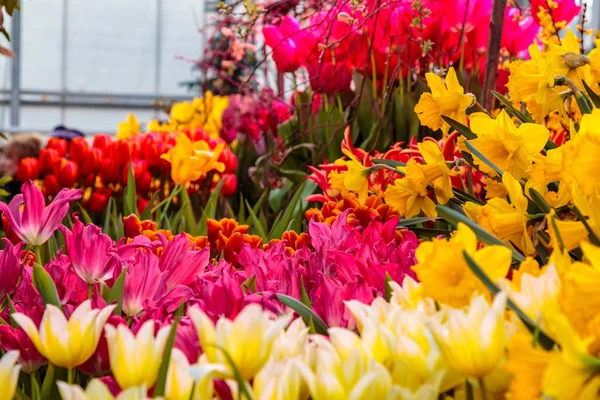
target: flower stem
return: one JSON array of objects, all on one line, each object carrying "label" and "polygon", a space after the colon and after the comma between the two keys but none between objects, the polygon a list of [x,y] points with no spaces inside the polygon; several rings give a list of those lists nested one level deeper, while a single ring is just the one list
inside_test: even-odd
[{"label": "flower stem", "polygon": [[44,399],[50,398],[50,396],[52,389],[54,385],[55,370],[55,366],[51,363],[49,361],[48,365],[48,369],[47,369],[43,384],[42,385],[41,394],[41,398]]},{"label": "flower stem", "polygon": [[72,368],[68,368],[67,371],[67,383],[69,384],[73,384],[73,375],[74,369]]},{"label": "flower stem", "polygon": [[34,245],[34,250],[36,261],[36,262],[42,266],[44,265],[44,261],[42,260],[41,247],[41,246],[36,245],[35,247]]},{"label": "flower stem", "polygon": [[88,284],[88,299],[90,300],[92,299],[93,291],[93,284],[89,283]]},{"label": "flower stem", "polygon": [[482,397],[482,400],[486,400],[488,399],[483,378],[480,378],[479,381],[479,385]]}]

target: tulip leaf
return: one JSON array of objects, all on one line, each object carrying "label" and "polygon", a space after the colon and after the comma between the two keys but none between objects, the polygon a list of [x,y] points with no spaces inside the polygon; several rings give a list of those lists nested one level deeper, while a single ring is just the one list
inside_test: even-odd
[{"label": "tulip leaf", "polygon": [[292,220],[294,216],[297,206],[302,196],[306,181],[304,181],[298,188],[294,194],[291,200],[278,223],[273,228],[273,230],[269,236],[269,239],[280,238]]},{"label": "tulip leaf", "polygon": [[523,113],[516,109],[509,99],[508,99],[498,92],[496,91],[492,91],[493,96],[497,98],[504,106],[507,113],[512,116],[515,117],[525,123],[532,123],[534,122],[531,117]]},{"label": "tulip leaf", "polygon": [[77,205],[79,208],[83,221],[85,224],[89,224],[93,223],[93,222],[90,216],[86,210],[80,202],[78,202]]},{"label": "tulip leaf", "polygon": [[35,287],[40,294],[45,305],[46,304],[51,304],[61,309],[61,304],[55,284],[48,272],[38,263],[34,263],[33,270],[32,280]]},{"label": "tulip leaf", "polygon": [[492,245],[498,245],[507,247],[512,250],[514,260],[520,262],[524,261],[525,257],[520,253],[515,250],[496,237],[485,230],[483,228],[463,214],[452,209],[446,206],[438,205],[436,208],[440,217],[441,217],[454,226],[457,227],[459,223],[463,223],[469,227],[476,235],[478,239],[487,244]]},{"label": "tulip leaf", "polygon": [[478,150],[469,142],[465,141],[465,145],[473,155],[480,159],[480,160],[486,164],[491,168],[501,177],[504,173],[494,164]]},{"label": "tulip leaf", "polygon": [[312,318],[313,324],[314,322],[316,332],[323,335],[328,336],[328,327],[326,323],[311,309],[301,302],[292,297],[279,293],[277,296],[280,302],[293,310],[302,317],[307,326]]},{"label": "tulip leaf", "polygon": [[390,284],[393,280],[387,271],[386,270],[385,279],[385,299],[388,303],[390,301],[393,291],[393,290]]},{"label": "tulip leaf", "polygon": [[267,237],[266,229],[260,219],[256,215],[254,211],[246,199],[245,203],[248,210],[250,226],[254,229],[255,233],[265,241]]},{"label": "tulip leaf", "polygon": [[582,222],[588,233],[588,237],[591,243],[595,245],[596,246],[600,246],[600,240],[589,224],[588,220],[587,219],[576,206],[572,208],[573,213],[577,216],[578,220]]},{"label": "tulip leaf", "polygon": [[122,307],[124,292],[124,287],[126,275],[127,266],[123,266],[122,270],[109,292],[107,302],[109,304],[116,301],[116,306],[114,310],[114,315],[121,315]]},{"label": "tulip leaf", "polygon": [[136,195],[136,190],[135,179],[133,171],[132,163],[130,161],[128,171],[128,177],[127,184],[124,190],[123,198],[124,206],[124,213],[126,217],[132,214],[137,214]]},{"label": "tulip leaf", "polygon": [[209,347],[213,347],[222,352],[226,359],[233,373],[234,377],[238,384],[239,392],[238,399],[242,400],[244,394],[247,400],[253,400],[254,398],[252,392],[249,388],[247,382],[243,378],[235,362],[228,351],[224,347],[214,344],[206,344],[205,346]]},{"label": "tulip leaf", "polygon": [[405,167],[406,165],[406,163],[398,161],[393,160],[379,159],[372,159],[371,161],[375,164],[380,164],[387,165],[393,167]]},{"label": "tulip leaf", "polygon": [[155,203],[160,193],[160,190],[158,190],[153,193],[147,205],[142,212],[140,216],[141,221],[142,220],[147,220],[151,219],[152,215],[152,211]]},{"label": "tulip leaf", "polygon": [[304,283],[302,279],[300,279],[301,293],[301,299],[302,303],[308,307],[309,309],[312,307],[312,303],[305,288]]},{"label": "tulip leaf", "polygon": [[216,212],[217,208],[218,200],[221,196],[220,195],[221,189],[224,183],[223,177],[217,184],[210,196],[203,210],[201,218],[196,227],[191,233],[195,236],[200,235],[207,236],[207,219],[216,219]]},{"label": "tulip leaf", "polygon": [[[10,315],[11,315],[17,312],[12,301],[12,300],[9,295],[7,295],[7,299]],[[18,328],[19,325],[10,317],[10,323],[11,327],[16,328]]]},{"label": "tulip leaf", "polygon": [[[538,336],[540,345],[547,350],[551,350],[554,346],[554,341],[545,333],[510,299],[508,299],[507,304],[510,309],[518,316],[531,333]],[[500,292],[500,288],[491,280],[483,270],[467,252],[463,250],[463,255],[467,264],[471,270],[476,276],[494,296]]]},{"label": "tulip leaf", "polygon": [[105,212],[105,216],[102,228],[103,233],[109,233],[110,224],[111,220],[111,216],[112,202],[114,201],[112,197],[111,196],[108,200],[107,206]]},{"label": "tulip leaf", "polygon": [[180,317],[176,315],[172,324],[166,344],[164,350],[162,360],[160,366],[156,384],[154,390],[154,397],[159,397],[164,396],[166,385],[167,375],[171,358],[171,353],[174,345],[177,328],[179,321]]},{"label": "tulip leaf", "polygon": [[600,108],[600,96],[593,91],[585,81],[586,80],[582,80],[582,83],[585,89],[593,104],[596,108]]},{"label": "tulip leaf", "polygon": [[421,224],[425,222],[438,220],[441,218],[435,217],[416,217],[412,218],[404,219],[399,220],[397,227],[399,228],[402,227],[406,227]]},{"label": "tulip leaf", "polygon": [[542,195],[533,188],[529,188],[529,192],[532,202],[545,214],[549,214],[552,209],[552,208],[542,196]]},{"label": "tulip leaf", "polygon": [[455,130],[458,132],[467,139],[469,140],[476,139],[477,135],[474,134],[469,127],[464,125],[457,121],[451,118],[442,115],[443,120]]}]

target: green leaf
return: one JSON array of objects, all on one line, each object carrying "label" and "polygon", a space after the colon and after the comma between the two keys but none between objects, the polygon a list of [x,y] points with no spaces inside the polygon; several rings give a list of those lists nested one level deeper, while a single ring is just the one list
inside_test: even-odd
[{"label": "green leaf", "polygon": [[406,165],[406,163],[398,161],[393,160],[377,159],[372,159],[371,161],[375,164],[382,164],[387,165],[393,167],[405,167]]},{"label": "green leaf", "polygon": [[385,279],[385,299],[388,303],[389,302],[392,296],[393,292],[393,290],[391,286],[390,287],[390,282],[392,282],[393,281],[391,277],[387,271],[386,270]]},{"label": "green leaf", "polygon": [[115,301],[116,301],[116,306],[114,310],[114,315],[121,315],[122,309],[123,300],[124,292],[124,288],[126,273],[127,266],[123,266],[123,269],[110,290],[108,296],[107,301],[108,305]]},{"label": "green leaf", "polygon": [[[270,190],[268,193],[269,197],[269,205],[271,209],[275,212],[279,212],[282,204],[284,200],[288,195],[290,191],[294,186],[294,183],[290,180],[285,180],[283,187]],[[259,203],[262,201],[262,195],[260,200],[259,198]],[[254,212],[257,213],[257,211]]]},{"label": "green leaf", "polygon": [[160,190],[156,190],[158,191],[154,192],[149,201],[147,205],[142,212],[141,216],[140,214],[140,219],[143,220],[148,220],[152,218],[152,210],[155,203],[160,193]]},{"label": "green leaf", "polygon": [[582,222],[588,233],[588,237],[591,243],[595,245],[596,246],[600,246],[600,240],[589,224],[588,220],[587,219],[576,206],[572,208],[573,213],[577,216],[578,220]]},{"label": "green leaf", "polygon": [[266,228],[262,222],[256,215],[253,209],[251,208],[249,203],[245,200],[249,215],[249,222],[250,227],[254,229],[255,233],[264,240],[266,241],[268,237],[266,232]]},{"label": "green leaf", "polygon": [[[551,350],[554,346],[554,341],[547,335],[522,311],[512,300],[508,299],[507,304],[510,309],[517,315],[532,334],[539,334],[539,342],[542,347],[547,350]],[[467,264],[471,270],[477,277],[487,288],[491,293],[494,297],[501,290],[492,281],[476,262],[472,259],[466,251],[463,251],[463,255]]]},{"label": "green leaf", "polygon": [[520,120],[525,123],[532,123],[534,122],[531,117],[528,116],[517,110],[509,100],[497,91],[492,91],[492,93],[504,106],[507,113],[512,116]]},{"label": "green leaf", "polygon": [[180,317],[176,315],[172,324],[168,338],[165,347],[158,375],[156,384],[154,390],[154,397],[159,397],[164,396],[165,392],[167,375],[170,362],[172,349],[174,345],[177,328],[179,321]]},{"label": "green leaf", "polygon": [[132,214],[137,214],[136,195],[136,190],[135,179],[132,167],[132,163],[129,163],[128,176],[127,184],[124,190],[123,198],[124,206],[124,213],[126,217]]},{"label": "green leaf", "polygon": [[301,302],[297,300],[292,297],[282,294],[277,294],[279,301],[286,306],[290,308],[300,315],[304,321],[308,325],[311,319],[314,323],[316,332],[323,335],[328,336],[328,327],[323,320],[316,315],[311,309]]},{"label": "green leaf", "polygon": [[415,218],[401,219],[400,219],[397,226],[398,228],[402,227],[406,227],[424,223],[425,222],[438,220],[441,218],[435,217],[413,217]]},{"label": "green leaf", "polygon": [[546,201],[541,194],[534,189],[535,188],[530,188],[529,191],[530,196],[532,201],[543,213],[548,214],[552,209],[552,208]]},{"label": "green leaf", "polygon": [[597,95],[589,86],[585,81],[586,80],[582,80],[583,85],[594,106],[597,108],[600,108],[600,96]]},{"label": "green leaf", "polygon": [[524,261],[525,257],[520,253],[515,250],[496,237],[485,230],[480,226],[466,216],[446,206],[438,205],[436,208],[440,217],[444,218],[448,222],[454,226],[457,227],[460,222],[468,226],[476,235],[478,239],[487,244],[492,245],[500,245],[508,248],[512,250],[514,260],[520,262]]},{"label": "green leaf", "polygon": [[469,142],[467,141],[464,142],[466,146],[471,152],[474,155],[491,168],[501,177],[504,173],[496,166],[486,157]]},{"label": "green leaf", "polygon": [[477,138],[477,135],[476,135],[472,132],[470,128],[453,119],[446,116],[442,116],[443,120],[447,123],[455,130],[458,132],[467,139],[471,140]]},{"label": "green leaf", "polygon": [[282,234],[283,234],[293,218],[296,210],[296,207],[302,196],[303,191],[306,181],[304,181],[298,188],[295,193],[283,214],[280,221],[274,227],[272,232],[269,236],[269,240],[276,238],[281,238]]},{"label": "green leaf", "polygon": [[221,179],[217,184],[215,188],[211,194],[203,210],[202,216],[196,228],[192,234],[195,236],[200,235],[206,236],[207,232],[207,225],[206,223],[207,219],[216,219],[216,214],[218,202],[220,196],[221,189],[224,183],[224,179]]},{"label": "green leaf", "polygon": [[[7,300],[10,313],[10,316],[17,312],[15,308],[11,298],[10,299],[10,295],[7,295]],[[11,327],[16,328],[20,327],[19,326],[13,319],[14,318],[10,317],[10,323]]]},{"label": "green leaf", "polygon": [[213,347],[217,349],[222,352],[227,360],[229,365],[238,384],[238,388],[240,392],[238,398],[242,400],[242,395],[246,396],[246,400],[253,400],[254,398],[251,391],[248,386],[248,384],[243,378],[235,362],[229,353],[226,349],[218,345],[214,344],[204,344],[208,347]]},{"label": "green leaf", "polygon": [[35,287],[40,294],[45,305],[46,304],[51,304],[61,309],[61,305],[60,301],[55,284],[51,277],[45,269],[38,263],[34,263],[32,280]]},{"label": "green leaf", "polygon": [[445,236],[446,237],[450,237],[452,232],[452,231],[444,229],[434,228],[424,228],[414,227],[409,230],[414,233],[419,237],[431,238],[435,238],[441,235]]},{"label": "green leaf", "polygon": [[[105,212],[105,216],[103,225],[102,230],[105,233],[109,233],[111,218],[112,202],[113,204],[114,200],[111,196],[108,201],[107,206]],[[114,236],[113,239],[115,239]]]},{"label": "green leaf", "polygon": [[82,203],[78,202],[77,205],[79,209],[84,223],[87,224],[92,224],[93,222],[90,216],[83,206]]},{"label": "green leaf", "polygon": [[241,288],[243,289],[248,287],[249,293],[254,293],[256,290],[256,275],[253,275],[250,277],[241,284]]},{"label": "green leaf", "polygon": [[312,303],[309,297],[305,287],[302,279],[300,280],[301,292],[301,299],[302,303],[308,307],[309,309],[312,308]]}]

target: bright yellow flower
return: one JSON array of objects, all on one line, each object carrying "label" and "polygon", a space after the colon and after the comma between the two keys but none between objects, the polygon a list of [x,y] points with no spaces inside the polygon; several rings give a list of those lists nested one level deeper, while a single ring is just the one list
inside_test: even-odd
[{"label": "bright yellow flower", "polygon": [[[590,63],[590,68],[593,79],[596,84],[600,83],[600,39],[594,40],[595,48],[589,53]],[[588,85],[592,88],[598,86]]]},{"label": "bright yellow flower", "polygon": [[[210,373],[205,374],[195,381],[190,372],[190,365],[186,355],[179,349],[173,347],[166,381],[165,394],[166,398],[170,400],[194,400],[209,399],[213,398],[214,387],[213,380]],[[191,396],[193,389],[193,398]],[[210,370],[205,371],[210,372]]]},{"label": "bright yellow flower", "polygon": [[591,81],[591,73],[589,63],[589,59],[585,56],[580,55],[580,47],[579,42],[572,30],[568,30],[560,44],[550,44],[549,48],[546,54],[548,61],[547,81],[550,86],[554,86],[554,78],[559,75],[567,78],[574,82],[579,87],[583,89],[582,80]]},{"label": "bright yellow flower", "polygon": [[427,172],[432,170],[425,165],[417,163],[414,159],[410,159],[406,166],[406,176],[400,179],[396,179],[393,185],[389,185],[384,194],[386,204],[388,204],[402,216],[409,218],[418,215],[422,210],[426,216],[431,217],[437,216],[437,212],[434,201],[428,197],[428,192],[426,178]]},{"label": "bright yellow flower", "polygon": [[564,179],[570,187],[573,183],[577,183],[585,196],[591,196],[600,186],[600,170],[598,167],[598,160],[600,156],[600,110],[596,110],[591,114],[585,115],[582,120],[580,130],[574,139],[562,146],[563,150],[562,166]]},{"label": "bright yellow flower", "polygon": [[350,159],[348,160],[337,159],[335,164],[347,167],[347,171],[343,171],[339,172],[335,171],[331,171],[329,175],[329,182],[332,188],[339,191],[342,194],[352,191],[357,193],[360,204],[364,204],[368,196],[369,190],[369,179],[371,172],[371,168],[364,167],[358,158],[349,149],[343,149],[343,153]]},{"label": "bright yellow flower", "polygon": [[243,309],[234,321],[222,317],[215,326],[209,317],[197,307],[189,309],[189,315],[196,328],[200,342],[208,362],[222,365],[228,368],[230,377],[233,377],[233,372],[225,354],[221,350],[223,349],[228,352],[243,378],[249,380],[256,375],[269,359],[272,346],[277,336],[281,334],[291,319],[291,315],[280,317],[273,320],[262,309],[259,305],[251,304]]},{"label": "bright yellow flower", "polygon": [[185,184],[195,181],[204,176],[209,172],[215,170],[219,172],[223,172],[225,167],[218,159],[224,147],[224,143],[219,143],[215,148],[211,150],[207,142],[202,140],[193,142],[184,134],[180,133],[177,137],[176,145],[161,157],[171,163],[171,177],[174,182],[178,184]]},{"label": "bright yellow flower", "polygon": [[127,120],[119,123],[116,135],[117,140],[124,140],[136,135],[140,133],[140,124],[134,115],[130,113],[128,116]]},{"label": "bright yellow flower", "polygon": [[302,396],[303,390],[303,379],[301,374],[299,365],[300,361],[297,359],[291,359],[286,361],[270,362],[266,364],[256,376],[253,381],[253,391],[256,399],[273,400],[300,400],[308,396]]},{"label": "bright yellow flower", "polygon": [[304,350],[308,342],[308,337],[309,329],[300,317],[292,322],[284,332],[277,336],[273,344],[271,354],[272,360],[282,360],[301,356],[304,352]]},{"label": "bright yellow flower", "polygon": [[184,126],[189,125],[192,121],[195,115],[195,110],[193,105],[189,102],[177,102],[172,105],[170,112],[170,119],[175,125],[180,126]]},{"label": "bright yellow flower", "polygon": [[510,204],[505,198],[495,198],[488,200],[487,204],[482,206],[472,202],[468,202],[464,204],[463,208],[467,216],[483,228],[496,236],[508,244],[512,244],[516,246],[527,255],[532,255],[535,250],[527,229],[527,209],[528,203],[527,198],[523,195],[522,186],[507,172],[503,174],[502,181],[507,190],[510,200]]},{"label": "bright yellow flower", "polygon": [[490,246],[477,250],[477,239],[475,235],[466,225],[459,223],[456,233],[450,240],[436,238],[420,244],[416,251],[418,264],[412,267],[420,281],[424,296],[429,297],[439,302],[455,307],[463,307],[468,305],[474,292],[489,293],[483,284],[473,273],[468,266],[461,252],[466,251],[486,273],[494,283],[505,277],[510,267],[512,256],[511,250],[503,246]]},{"label": "bright yellow flower", "polygon": [[21,366],[16,364],[19,358],[19,351],[12,350],[4,354],[0,360],[0,391],[3,395],[2,396],[7,399],[13,399],[16,391]]},{"label": "bright yellow flower", "polygon": [[545,371],[550,362],[555,355],[538,347],[534,348],[532,345],[533,338],[529,333],[519,332],[512,337],[509,344],[508,359],[504,366],[504,370],[512,375],[510,383],[509,395],[511,400],[527,400],[536,399],[540,397],[542,390],[542,382]]},{"label": "bright yellow flower", "polygon": [[[531,165],[530,156],[541,151],[544,147],[549,137],[549,132],[544,126],[528,123],[523,123],[517,128],[509,115],[503,110],[495,120],[484,117],[476,117],[471,120],[471,130],[477,135],[476,139],[468,141],[492,163],[502,171],[510,173],[515,179],[519,180],[526,175],[527,168]],[[498,175],[493,169],[474,155],[474,161],[481,171],[493,177]]]},{"label": "bright yellow flower", "polygon": [[[559,148],[548,150],[546,155],[536,153],[530,159],[534,162],[526,171],[530,177],[525,186],[525,192],[529,197],[529,192],[531,188],[535,189],[538,193],[542,195],[549,205],[555,208],[559,208],[566,205],[570,201],[571,197],[569,188],[567,184],[561,181],[563,176],[562,159],[564,146]],[[558,191],[549,191],[547,186],[551,183],[560,181]]]},{"label": "bright yellow flower", "polygon": [[152,119],[154,120],[149,121],[147,125],[147,131],[150,132],[167,132],[176,131],[176,127],[175,125],[168,122],[162,123],[158,120],[156,119]]},{"label": "bright yellow flower", "polygon": [[18,313],[12,314],[12,318],[20,325],[30,338],[38,351],[52,363],[58,366],[66,368],[73,368],[87,361],[95,351],[101,336],[104,325],[115,307],[113,304],[102,309],[92,309],[90,301],[88,300],[79,305],[72,313],[68,321],[60,309],[50,304],[46,305],[39,329],[31,319],[24,314]]},{"label": "bright yellow flower", "polygon": [[435,337],[443,353],[453,367],[462,374],[470,378],[482,378],[493,371],[497,367],[504,356],[507,339],[504,316],[506,305],[506,295],[501,292],[496,297],[491,307],[483,296],[474,296],[467,310],[448,309],[445,323],[439,318],[432,320],[432,329]]},{"label": "bright yellow flower", "polygon": [[414,109],[422,125],[427,126],[435,131],[441,129],[444,134],[448,133],[450,127],[441,117],[446,116],[466,125],[466,110],[474,101],[472,96],[464,94],[464,90],[458,81],[454,68],[450,67],[447,74],[445,83],[439,76],[433,73],[426,73],[426,80],[432,93],[423,93]]},{"label": "bright yellow flower", "polygon": [[109,359],[112,373],[122,389],[141,386],[152,387],[156,381],[163,354],[164,347],[170,330],[169,326],[162,327],[154,337],[154,321],[146,321],[135,336],[125,324],[115,327],[108,325],[104,328],[108,344]]},{"label": "bright yellow flower", "polygon": [[485,176],[484,181],[486,193],[486,199],[488,200],[494,198],[504,198],[508,196],[508,193],[505,186],[500,182],[499,182],[494,179]]},{"label": "bright yellow flower", "polygon": [[[99,378],[93,378],[87,385],[85,390],[78,385],[74,385],[59,381],[57,384],[62,400],[115,400],[115,398],[105,384]],[[135,387],[124,390],[116,397],[116,400],[144,400],[148,399],[147,394],[147,388],[143,387]]]},{"label": "bright yellow flower", "polygon": [[444,156],[439,146],[435,141],[427,140],[417,144],[420,153],[426,163],[426,167],[423,168],[424,175],[423,177],[427,183],[433,185],[435,195],[439,204],[445,204],[453,197],[452,186],[450,178],[458,174],[449,168],[446,163]]}]

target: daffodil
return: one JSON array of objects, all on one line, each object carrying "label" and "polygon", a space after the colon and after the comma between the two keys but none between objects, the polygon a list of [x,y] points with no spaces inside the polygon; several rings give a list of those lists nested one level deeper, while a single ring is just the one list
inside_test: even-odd
[{"label": "daffodil", "polygon": [[57,384],[62,400],[144,400],[148,399],[146,387],[134,387],[121,391],[117,397],[115,398],[105,384],[99,378],[95,378],[90,380],[85,390],[78,385],[74,385],[59,381]]},{"label": "daffodil", "polygon": [[111,371],[122,389],[141,386],[152,387],[156,381],[163,354],[164,347],[170,330],[169,326],[162,327],[154,336],[154,321],[150,320],[142,325],[135,336],[126,325],[120,325],[116,327],[109,325],[105,327]]},{"label": "daffodil", "polygon": [[16,364],[19,358],[19,351],[13,350],[4,354],[0,360],[0,391],[6,399],[13,399],[16,391],[20,370],[20,366]]},{"label": "daffodil", "polygon": [[140,123],[134,115],[130,113],[127,118],[127,120],[119,123],[116,135],[117,140],[124,140],[136,135],[140,133]]},{"label": "daffodil", "polygon": [[174,182],[178,184],[186,184],[190,182],[195,181],[204,176],[209,172],[214,170],[219,172],[223,172],[225,167],[218,159],[225,145],[220,143],[213,149],[210,148],[207,142],[202,140],[193,142],[189,139],[187,135],[180,133],[177,137],[176,145],[161,157],[171,163],[171,177]]},{"label": "daffodil", "polygon": [[474,233],[465,225],[460,222],[456,232],[450,240],[436,238],[420,244],[416,251],[417,264],[413,268],[421,282],[424,296],[429,297],[439,302],[455,307],[463,307],[468,305],[474,293],[488,293],[487,289],[468,267],[463,255],[463,251],[467,252],[481,267],[494,283],[505,277],[510,267],[512,255],[510,250],[503,246],[490,246],[477,250],[477,239]]},{"label": "daffodil", "polygon": [[425,76],[429,87],[432,93],[423,93],[414,109],[422,125],[426,126],[435,131],[441,129],[444,134],[448,133],[450,127],[441,117],[446,116],[466,125],[466,109],[471,106],[474,100],[472,96],[464,94],[464,90],[458,81],[456,73],[453,67],[450,67],[446,76],[445,83],[437,74],[427,72]]},{"label": "daffodil", "polygon": [[332,188],[339,191],[341,193],[347,193],[350,191],[357,192],[359,203],[364,204],[368,196],[369,190],[369,179],[371,172],[371,168],[364,167],[362,163],[358,160],[357,156],[347,149],[343,149],[343,153],[350,159],[347,160],[337,159],[335,164],[347,167],[347,170],[339,172],[335,171],[331,171],[329,175],[329,182]]},{"label": "daffodil", "polygon": [[573,31],[569,30],[561,41],[561,44],[550,44],[549,48],[546,54],[548,61],[547,81],[550,86],[554,86],[554,78],[557,76],[563,76],[572,81],[582,89],[582,80],[591,81],[591,73],[589,64],[590,60],[587,56],[580,54],[580,44]]},{"label": "daffodil", "polygon": [[437,216],[437,212],[434,201],[428,195],[427,182],[424,180],[427,172],[427,166],[417,163],[414,159],[410,159],[406,166],[406,176],[400,179],[396,179],[392,185],[389,185],[384,194],[386,203],[390,206],[402,216],[409,218],[417,215],[422,211],[426,216],[431,217]]},{"label": "daffodil", "polygon": [[576,182],[585,196],[590,196],[600,188],[600,171],[597,166],[600,155],[600,110],[594,110],[592,114],[585,115],[582,119],[579,132],[573,139],[562,146],[563,155],[562,160],[563,177],[566,183],[571,187]]},{"label": "daffodil", "polygon": [[448,309],[443,322],[441,317],[432,321],[432,329],[435,337],[444,355],[453,367],[466,377],[477,379],[481,379],[497,368],[504,355],[507,339],[504,316],[506,305],[506,295],[501,292],[495,298],[491,307],[483,296],[474,296],[467,310]]},{"label": "daffodil", "polygon": [[[527,168],[531,165],[530,156],[541,151],[544,147],[549,137],[549,132],[544,126],[530,123],[524,123],[517,127],[507,113],[503,109],[495,120],[485,117],[476,117],[471,120],[471,129],[478,137],[469,141],[476,149],[501,171],[510,173],[515,179],[519,180],[525,176]],[[492,177],[497,176],[496,171],[485,162],[474,156],[474,162],[482,171]]]},{"label": "daffodil", "polygon": [[281,334],[290,321],[291,316],[285,316],[272,320],[262,309],[259,305],[251,304],[244,308],[233,321],[223,318],[219,320],[216,326],[206,314],[197,307],[189,309],[189,315],[196,328],[200,342],[208,362],[222,365],[228,368],[230,377],[234,376],[229,362],[225,352],[230,356],[241,375],[243,379],[248,380],[255,376],[269,359],[272,346],[277,336]]},{"label": "daffodil", "polygon": [[[525,193],[529,193],[530,189],[534,189],[543,196],[550,206],[557,208],[564,206],[571,200],[571,196],[569,186],[562,180],[563,176],[562,160],[563,150],[564,146],[559,148],[548,150],[546,156],[539,153],[534,154],[530,159],[534,162],[526,171],[530,178],[527,181],[525,187]],[[558,190],[549,190],[548,185],[555,182],[559,182]]]},{"label": "daffodil", "polygon": [[114,309],[114,305],[108,306],[102,309],[92,309],[90,301],[88,300],[79,305],[73,312],[68,321],[60,309],[47,303],[40,325],[39,330],[31,318],[21,313],[13,313],[12,317],[28,335],[38,351],[52,363],[58,366],[71,369],[87,361],[92,355],[98,345],[104,325]]},{"label": "daffodil", "polygon": [[528,202],[518,181],[507,172],[503,174],[502,181],[508,193],[510,200],[510,204],[506,199],[498,197],[491,199],[484,205],[480,205],[473,202],[466,202],[463,208],[467,216],[483,228],[496,236],[508,244],[513,244],[527,255],[531,255],[536,252],[528,232],[527,223],[527,210]]}]

